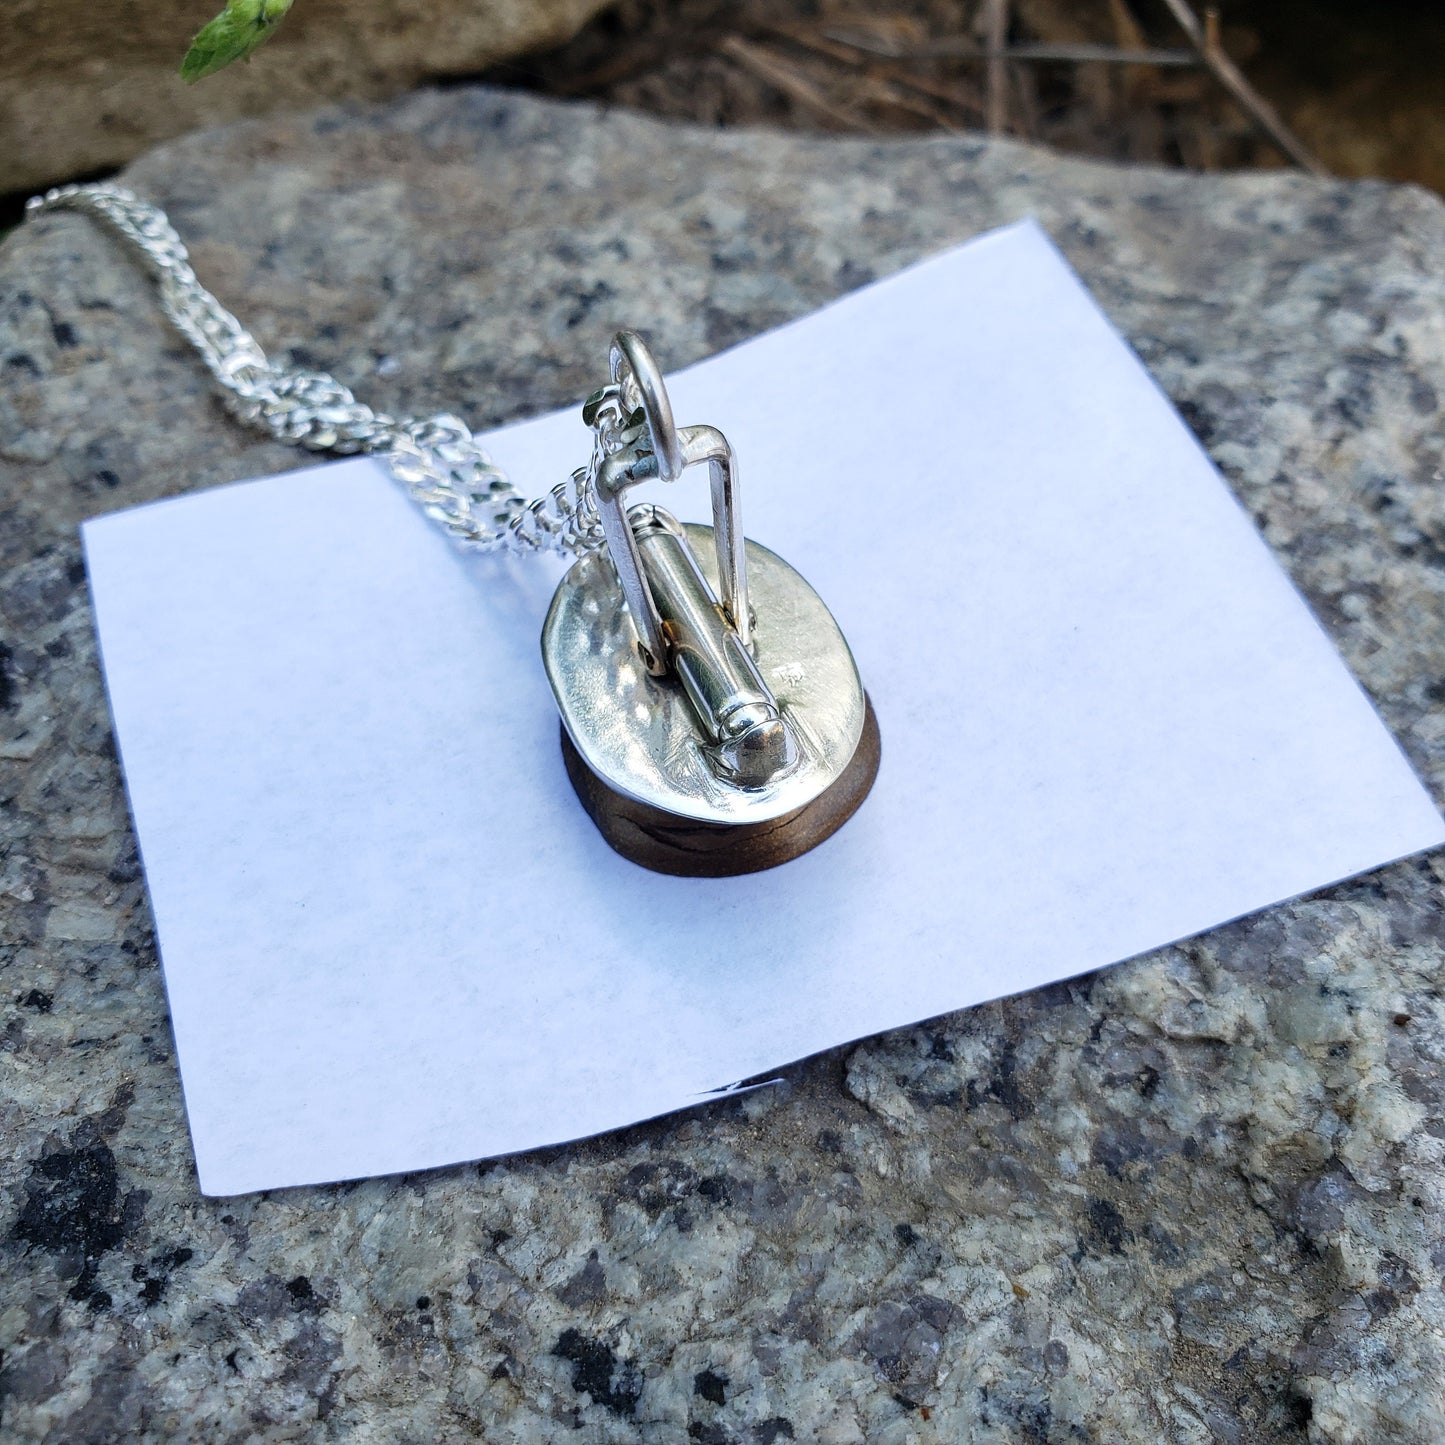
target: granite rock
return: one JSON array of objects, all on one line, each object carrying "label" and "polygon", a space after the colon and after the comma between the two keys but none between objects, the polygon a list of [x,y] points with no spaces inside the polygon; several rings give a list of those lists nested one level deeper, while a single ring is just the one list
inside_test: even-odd
[{"label": "granite rock", "polygon": [[[198,1197],[147,905],[108,724],[75,528],[87,514],[305,462],[231,424],[130,263],[81,218],[57,216],[19,230],[0,249],[0,612],[3,618],[0,1071],[0,1433],[12,1440],[734,1442],[1430,1442],[1445,1438],[1445,1022],[1441,857],[1410,860],[1089,977],[887,1035],[790,1067],[785,1086],[561,1149],[425,1175],[224,1200]],[[278,355],[331,370],[389,409],[458,409],[479,427],[576,399],[614,326],[643,325],[668,366],[686,363],[995,223],[1037,214],[1199,434],[1437,796],[1445,795],[1445,528],[1440,397],[1445,388],[1445,207],[1419,190],[1268,174],[1202,177],[1074,162],[1018,144],[959,136],[880,143],[692,130],[484,91],[459,90],[204,133],[148,154],[129,181],[170,208],[203,274]]]}]

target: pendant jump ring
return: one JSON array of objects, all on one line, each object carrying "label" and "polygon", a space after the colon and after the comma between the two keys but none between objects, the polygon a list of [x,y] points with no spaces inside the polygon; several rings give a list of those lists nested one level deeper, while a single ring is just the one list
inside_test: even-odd
[{"label": "pendant jump ring", "polygon": [[669,398],[661,372],[649,348],[636,332],[625,330],[617,333],[610,347],[610,371],[613,384],[622,383],[629,374],[637,388],[651,434],[659,477],[666,482],[676,481],[684,469],[683,449],[674,420]]}]

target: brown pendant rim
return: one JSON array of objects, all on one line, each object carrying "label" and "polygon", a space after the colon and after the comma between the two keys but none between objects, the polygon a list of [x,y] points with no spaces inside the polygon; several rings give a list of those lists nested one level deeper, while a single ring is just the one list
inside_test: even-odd
[{"label": "brown pendant rim", "polygon": [[847,766],[827,789],[805,806],[778,818],[752,824],[723,824],[680,817],[621,793],[602,781],[585,763],[563,725],[559,730],[566,773],[583,807],[607,843],[624,858],[654,872],[684,877],[720,877],[739,876],[776,867],[808,852],[833,835],[857,812],[873,787],[881,761],[881,735],[870,697],[864,692],[865,718],[859,742]]}]

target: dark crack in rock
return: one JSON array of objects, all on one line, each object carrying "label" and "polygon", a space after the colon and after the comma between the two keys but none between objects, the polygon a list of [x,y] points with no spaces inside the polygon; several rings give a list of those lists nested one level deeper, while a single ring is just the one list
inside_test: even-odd
[{"label": "dark crack in rock", "polygon": [[[1004,1442],[1437,1442],[1445,1438],[1445,1017],[1441,859],[1410,860],[1098,974],[842,1049],[787,1069],[788,1090],[728,1100],[568,1148],[398,1179],[212,1201],[197,1196],[149,914],[109,729],[75,525],[91,513],[307,462],[231,423],[133,265],[81,218],[55,216],[11,234],[0,250],[0,1165],[0,1438],[22,1442],[433,1441]],[[668,366],[682,365],[986,228],[1037,214],[1201,437],[1437,796],[1445,795],[1445,207],[1419,190],[1276,173],[1222,177],[1111,168],[963,135],[891,143],[673,129],[635,117],[461,89],[213,131],[151,153],[128,179],[170,209],[203,275],[277,356],[307,357],[389,411],[458,410],[479,427],[577,400],[614,327],[644,327]]]}]

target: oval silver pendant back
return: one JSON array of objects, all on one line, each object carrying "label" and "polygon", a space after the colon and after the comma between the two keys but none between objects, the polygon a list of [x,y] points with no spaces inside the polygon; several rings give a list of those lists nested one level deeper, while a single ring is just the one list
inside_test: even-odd
[{"label": "oval silver pendant back", "polygon": [[[584,556],[565,575],[552,601],[541,636],[544,664],[568,736],[588,768],[611,790],[674,817],[706,824],[741,825],[765,823],[797,813],[834,785],[853,760],[864,731],[866,704],[856,665],[844,636],[822,600],[796,570],[767,549],[749,540],[745,545],[753,627],[750,646],[756,666],[796,738],[796,758],[784,772],[757,788],[724,782],[708,757],[683,689],[673,677],[652,677],[638,652],[638,636],[613,564],[604,552]],[[713,528],[689,523],[682,530],[713,591],[721,589]]]}]

